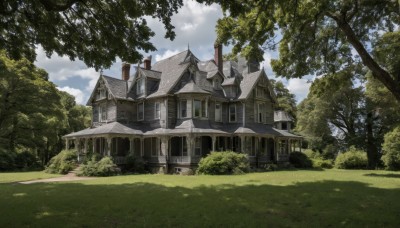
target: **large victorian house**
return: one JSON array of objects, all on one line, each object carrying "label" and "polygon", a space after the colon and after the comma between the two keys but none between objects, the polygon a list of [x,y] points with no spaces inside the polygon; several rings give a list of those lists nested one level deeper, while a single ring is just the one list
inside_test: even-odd
[{"label": "large victorian house", "polygon": [[130,75],[130,64],[122,64],[122,79],[101,75],[87,104],[93,107],[93,116],[91,128],[66,135],[67,147],[74,144],[81,158],[89,151],[112,156],[117,163],[124,163],[124,157],[129,154],[143,158],[155,172],[178,172],[187,168],[195,168],[201,158],[213,151],[222,151],[229,150],[248,154],[251,164],[255,167],[268,162],[288,162],[288,154],[300,145],[301,138],[286,131],[274,128],[274,107],[276,99],[267,76],[263,69],[259,70],[259,63],[248,61],[240,57],[238,61],[222,61],[222,46],[216,44],[214,59],[202,62],[189,49],[152,65],[150,56],[144,60],[143,67],[138,67],[133,75]]}]

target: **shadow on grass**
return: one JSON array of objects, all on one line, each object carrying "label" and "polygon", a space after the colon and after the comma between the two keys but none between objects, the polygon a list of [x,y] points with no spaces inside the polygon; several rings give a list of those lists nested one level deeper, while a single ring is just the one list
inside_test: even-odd
[{"label": "shadow on grass", "polygon": [[399,213],[400,207],[400,189],[386,189],[374,188],[360,182],[324,181],[318,182],[298,183],[294,185],[284,186],[277,186],[264,184],[258,185],[253,184],[241,186],[228,185],[202,186],[193,188],[173,187],[143,182],[130,184],[108,185],[90,185],[90,182],[78,183],[18,185],[0,184],[0,227],[19,227],[23,226],[44,227],[161,227],[275,227],[330,227],[342,226],[359,227],[400,227]]},{"label": "shadow on grass", "polygon": [[391,173],[387,174],[380,174],[374,173],[370,173],[368,174],[363,174],[366,176],[375,177],[379,177],[394,178],[400,178],[400,173],[398,174]]}]

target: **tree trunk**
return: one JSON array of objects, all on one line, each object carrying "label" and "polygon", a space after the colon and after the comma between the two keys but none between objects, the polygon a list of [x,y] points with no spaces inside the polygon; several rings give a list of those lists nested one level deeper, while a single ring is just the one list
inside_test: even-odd
[{"label": "tree trunk", "polygon": [[366,127],[366,141],[368,164],[368,169],[376,169],[378,162],[378,153],[377,148],[375,144],[375,140],[373,134],[373,111],[371,110],[367,110]]},{"label": "tree trunk", "polygon": [[346,36],[349,42],[355,49],[360,56],[362,60],[363,64],[371,70],[373,77],[382,82],[385,87],[393,94],[398,101],[400,101],[400,84],[385,70],[375,61],[365,48],[356,35],[351,27],[346,20],[341,18],[337,16],[329,16],[337,22],[338,26]]}]

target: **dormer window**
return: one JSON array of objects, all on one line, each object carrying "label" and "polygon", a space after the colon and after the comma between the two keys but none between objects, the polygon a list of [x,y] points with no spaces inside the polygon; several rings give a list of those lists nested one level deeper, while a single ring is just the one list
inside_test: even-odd
[{"label": "dormer window", "polygon": [[145,79],[143,78],[139,78],[137,81],[137,95],[142,95],[144,94],[145,86]]},{"label": "dormer window", "polygon": [[219,78],[214,78],[213,81],[213,88],[215,89],[219,89],[220,87],[220,82]]},{"label": "dormer window", "polygon": [[107,92],[105,88],[99,88],[97,91],[96,99],[98,100],[103,99],[107,97]]}]

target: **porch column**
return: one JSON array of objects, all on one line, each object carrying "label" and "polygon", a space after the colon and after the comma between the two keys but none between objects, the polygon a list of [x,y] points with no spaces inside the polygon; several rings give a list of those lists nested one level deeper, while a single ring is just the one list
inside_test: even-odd
[{"label": "porch column", "polygon": [[240,135],[242,136],[240,136],[241,144],[241,153],[245,153],[245,136]]},{"label": "porch column", "polygon": [[142,158],[144,155],[144,139],[142,138],[140,138],[140,152]]},{"label": "porch column", "polygon": [[161,151],[163,156],[168,156],[169,146],[169,137],[167,136],[162,136],[161,139]]},{"label": "porch column", "polygon": [[65,140],[65,149],[68,150],[69,148],[69,140],[67,137]]},{"label": "porch column", "polygon": [[92,138],[92,141],[93,153],[97,153],[99,151],[96,151],[96,143],[97,139],[96,138]]},{"label": "porch column", "polygon": [[212,151],[215,151],[216,137],[217,136],[212,135]]},{"label": "porch column", "polygon": [[134,138],[130,137],[129,140],[129,154],[133,155],[134,153]]},{"label": "porch column", "polygon": [[111,156],[111,148],[112,138],[111,137],[107,137],[106,139],[107,143],[107,148],[106,152],[107,150],[107,155],[110,156]]},{"label": "porch column", "polygon": [[191,158],[193,151],[194,137],[191,135],[186,135],[187,144],[188,152],[188,163],[191,163]]},{"label": "porch column", "polygon": [[83,139],[85,140],[84,143],[84,154],[87,154],[88,140],[87,138]]}]

